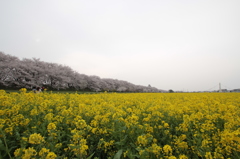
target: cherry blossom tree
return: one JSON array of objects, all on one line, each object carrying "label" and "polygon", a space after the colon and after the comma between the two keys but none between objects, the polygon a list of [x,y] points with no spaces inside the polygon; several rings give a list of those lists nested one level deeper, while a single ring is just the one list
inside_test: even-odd
[{"label": "cherry blossom tree", "polygon": [[81,74],[73,70],[68,66],[61,65],[56,63],[45,62],[35,58],[31,59],[24,58],[23,60],[18,59],[17,57],[5,54],[2,52],[0,52],[0,87],[11,87],[18,88],[22,87],[29,88],[40,86],[43,86],[58,90],[62,89],[81,90],[95,91],[97,92],[101,91],[124,92],[159,92],[159,90],[154,87],[135,85],[126,81],[116,79],[106,78],[101,79],[101,78],[95,75],[88,76],[84,74]]}]

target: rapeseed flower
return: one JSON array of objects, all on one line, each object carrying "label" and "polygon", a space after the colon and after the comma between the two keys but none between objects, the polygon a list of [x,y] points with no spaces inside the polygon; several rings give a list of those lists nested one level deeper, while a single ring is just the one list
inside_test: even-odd
[{"label": "rapeseed flower", "polygon": [[29,149],[25,149],[23,150],[24,154],[20,157],[23,159],[30,159],[34,157],[35,156],[37,156],[37,153],[35,149],[31,147],[27,148]]},{"label": "rapeseed flower", "polygon": [[50,150],[45,148],[42,148],[39,153],[39,156],[44,157],[45,157],[48,152],[50,152]]},{"label": "rapeseed flower", "polygon": [[49,123],[47,127],[48,131],[51,132],[52,130],[56,130],[56,126],[55,123]]},{"label": "rapeseed flower", "polygon": [[164,145],[163,150],[164,154],[167,156],[172,155],[172,149],[170,145]]},{"label": "rapeseed flower", "polygon": [[57,158],[57,155],[53,152],[49,152],[46,157],[45,159],[53,159]]},{"label": "rapeseed flower", "polygon": [[40,144],[44,142],[44,137],[41,136],[41,134],[33,133],[35,134],[31,134],[29,138],[29,141],[28,142],[32,144]]},{"label": "rapeseed flower", "polygon": [[[239,105],[240,101],[239,93],[177,93],[173,94],[163,93],[138,93],[124,94],[110,93],[88,94],[79,94],[43,93],[37,94],[24,92],[20,93],[7,93],[4,91],[0,91],[0,136],[3,143],[15,148],[15,150],[10,151],[10,155],[20,158],[46,158],[48,154],[50,157],[85,158],[93,154],[94,157],[112,158],[116,153],[122,151],[124,157],[140,156],[142,158],[179,158],[184,159],[196,156],[203,158],[236,158],[240,151],[240,131],[239,127],[240,109]],[[0,150],[0,153],[5,156],[9,156],[6,151]],[[17,142],[11,140],[15,138]]]}]

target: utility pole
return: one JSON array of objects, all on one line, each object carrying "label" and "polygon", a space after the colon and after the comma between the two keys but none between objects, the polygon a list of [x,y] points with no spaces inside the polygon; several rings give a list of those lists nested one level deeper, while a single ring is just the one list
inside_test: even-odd
[{"label": "utility pole", "polygon": [[221,85],[221,83],[219,83],[219,92],[222,92]]}]

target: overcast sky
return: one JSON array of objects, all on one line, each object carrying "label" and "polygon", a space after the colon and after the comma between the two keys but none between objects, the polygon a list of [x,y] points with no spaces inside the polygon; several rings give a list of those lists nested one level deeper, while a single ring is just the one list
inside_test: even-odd
[{"label": "overcast sky", "polygon": [[147,86],[149,84],[160,89],[170,90],[199,91],[214,89],[218,89],[218,85],[221,81],[223,88],[231,89],[240,88],[240,0],[117,0],[68,0],[33,0],[0,0],[0,51],[21,58],[39,58],[43,61],[57,63],[67,65],[77,72],[88,75],[96,75],[102,78],[110,78],[128,81],[134,84]]}]

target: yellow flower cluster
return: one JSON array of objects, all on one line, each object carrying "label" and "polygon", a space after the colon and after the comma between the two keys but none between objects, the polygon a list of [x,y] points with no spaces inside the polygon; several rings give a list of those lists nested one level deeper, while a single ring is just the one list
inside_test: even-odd
[{"label": "yellow flower cluster", "polygon": [[42,158],[49,159],[54,159],[58,156],[53,152],[50,152],[50,150],[45,148],[42,148],[39,152],[38,154],[37,151],[32,147],[27,148],[29,149],[25,149],[19,148],[14,151],[14,156],[16,157],[20,157],[20,155],[22,159],[29,159],[34,158],[38,156]]},{"label": "yellow flower cluster", "polygon": [[228,158],[239,158],[240,154],[240,93],[132,93],[126,94],[122,93],[74,94],[49,93],[45,92],[37,94],[31,92],[27,93],[26,89],[21,89],[20,93],[6,93],[4,90],[0,90],[0,144],[1,147],[0,152],[3,158],[44,158],[49,159],[60,158],[111,158],[115,156],[115,158],[160,158],[164,159],[211,158],[219,159]]},{"label": "yellow flower cluster", "polygon": [[40,143],[44,142],[44,138],[40,135],[42,134],[38,134],[34,133],[35,134],[31,134],[29,138],[29,143],[34,144],[42,144]]}]

